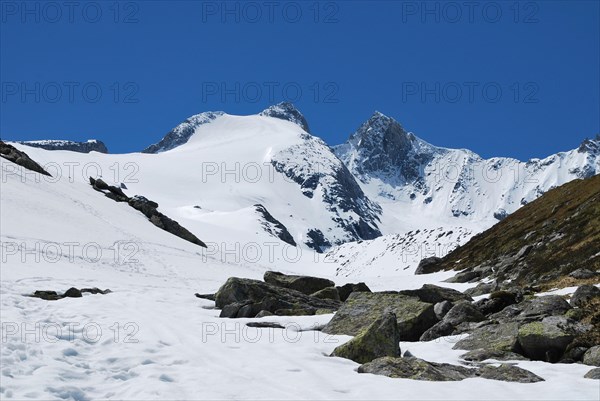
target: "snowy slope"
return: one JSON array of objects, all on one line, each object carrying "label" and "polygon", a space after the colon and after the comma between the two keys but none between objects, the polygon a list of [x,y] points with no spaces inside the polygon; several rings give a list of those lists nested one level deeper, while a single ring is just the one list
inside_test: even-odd
[{"label": "snowy slope", "polygon": [[[0,303],[2,314],[1,372],[0,393],[2,399],[61,399],[74,400],[111,399],[412,399],[416,398],[437,399],[596,399],[597,383],[582,377],[590,367],[517,361],[518,365],[545,378],[545,382],[524,385],[479,379],[448,383],[421,382],[356,373],[356,362],[326,356],[347,336],[328,337],[314,331],[297,331],[327,322],[332,315],[271,318],[289,326],[286,331],[247,329],[244,320],[220,320],[212,302],[194,298],[193,293],[214,292],[229,276],[260,277],[267,268],[332,277],[339,285],[345,282],[334,276],[339,264],[327,262],[308,250],[298,260],[284,259],[254,261],[238,252],[239,259],[197,246],[152,226],[142,214],[124,204],[103,197],[75,174],[45,178],[23,170],[1,158],[0,229],[2,248]],[[188,227],[204,241],[244,242],[253,229],[256,241],[273,240],[249,215],[255,208],[218,215],[208,211],[196,217],[199,225]],[[140,183],[127,183],[130,196],[134,188],[152,192],[151,199],[160,199],[162,211],[175,212],[179,193],[163,190],[176,172],[162,176],[150,167],[152,155],[138,155]],[[57,164],[87,162],[102,167],[127,163],[131,155],[93,155],[93,163],[85,154],[27,149],[33,159],[52,158]],[[457,363],[460,351],[451,350],[455,338],[423,343],[401,343],[402,349],[431,361]],[[450,277],[451,272],[424,276],[390,275],[365,281],[375,290],[411,288]],[[50,302],[23,296],[39,289],[64,290],[72,286],[110,288],[114,293]],[[145,166],[153,173],[140,174]],[[454,284],[453,288],[465,288],[465,284]],[[181,216],[194,210],[183,209]],[[99,259],[93,250],[101,249]]]}]

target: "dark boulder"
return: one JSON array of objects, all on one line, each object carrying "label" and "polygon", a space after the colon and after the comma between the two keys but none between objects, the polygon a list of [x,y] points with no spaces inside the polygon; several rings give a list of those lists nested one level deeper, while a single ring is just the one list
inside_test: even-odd
[{"label": "dark boulder", "polygon": [[383,357],[362,365],[358,369],[358,373],[368,373],[396,378],[402,378],[427,381],[458,381],[475,376],[478,370],[455,365],[428,362],[422,359],[414,358]]},{"label": "dark boulder", "polygon": [[527,370],[518,367],[513,365],[505,364],[498,366],[486,365],[480,368],[478,372],[478,376],[487,379],[509,382],[532,383],[544,381],[544,379]]},{"label": "dark boulder", "polygon": [[[317,310],[322,309],[335,310],[339,307],[340,303],[333,300],[312,297],[295,290],[274,285],[256,280],[232,277],[219,289],[215,296],[215,303],[217,307],[223,309],[227,306],[233,304],[240,304],[239,308],[245,307],[243,315],[246,317],[253,317],[262,311],[267,311],[274,314],[283,315],[298,315],[315,314]],[[236,314],[234,317],[240,317]]]},{"label": "dark boulder", "polygon": [[548,295],[534,298],[528,306],[523,311],[520,316],[520,319],[524,321],[531,321],[540,320],[547,316],[553,316],[562,315],[571,309],[571,307],[568,302],[558,295]]},{"label": "dark boulder", "polygon": [[418,298],[423,302],[435,304],[444,301],[456,302],[461,301],[470,301],[474,300],[470,296],[453,289],[429,284],[425,284],[420,289],[412,290],[404,290],[397,292],[400,294]]},{"label": "dark boulder", "polygon": [[271,271],[267,271],[264,275],[264,282],[281,287],[296,290],[308,295],[329,287],[335,287],[335,283],[330,280],[324,278],[305,276],[287,275],[279,272]]},{"label": "dark boulder", "polygon": [[69,288],[63,295],[63,297],[76,298],[82,297],[82,293],[79,289],[72,287],[73,288]]},{"label": "dark boulder", "polygon": [[338,290],[341,302],[345,302],[351,293],[356,292],[371,292],[370,288],[363,282],[354,284],[352,283],[344,284],[346,285],[336,287]]},{"label": "dark boulder", "polygon": [[415,272],[416,275],[427,274],[433,273],[439,271],[442,259],[438,257],[432,256],[434,257],[429,257],[421,260]]}]

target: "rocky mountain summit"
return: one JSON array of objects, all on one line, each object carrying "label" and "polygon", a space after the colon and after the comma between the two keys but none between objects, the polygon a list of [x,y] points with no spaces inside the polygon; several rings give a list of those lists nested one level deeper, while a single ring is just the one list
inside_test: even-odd
[{"label": "rocky mountain summit", "polygon": [[50,140],[28,141],[22,141],[16,142],[24,145],[50,150],[63,150],[81,153],[99,152],[100,153],[109,153],[107,147],[102,141],[96,139],[92,139],[85,142],[81,142],[64,140]]}]

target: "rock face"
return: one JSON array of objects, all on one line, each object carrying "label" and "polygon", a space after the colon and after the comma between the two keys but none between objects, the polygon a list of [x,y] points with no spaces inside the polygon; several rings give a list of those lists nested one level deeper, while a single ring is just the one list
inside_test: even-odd
[{"label": "rock face", "polygon": [[52,140],[30,141],[22,141],[18,143],[28,146],[40,148],[48,150],[63,150],[81,153],[89,153],[93,151],[101,153],[109,153],[105,144],[99,140],[93,139],[85,142],[81,142],[65,140]]},{"label": "rock face", "polygon": [[441,261],[441,258],[433,256],[421,260],[415,272],[416,275],[433,273],[439,271],[439,265]]},{"label": "rock face", "polygon": [[600,346],[595,346],[590,348],[590,349],[586,351],[583,357],[583,363],[587,365],[598,366],[600,366]]},{"label": "rock face", "polygon": [[330,334],[341,334],[355,336],[359,334],[375,321],[385,312],[392,312],[396,315],[401,341],[416,341],[423,333],[437,322],[432,304],[422,302],[416,298],[394,293],[379,293],[353,292],[327,325],[323,328],[323,332]]},{"label": "rock face", "polygon": [[21,151],[17,149],[13,146],[0,141],[0,156],[12,162],[25,168],[43,175],[47,176],[51,176],[48,172],[44,170],[41,166],[30,158],[26,153]]},{"label": "rock face", "polygon": [[278,104],[271,106],[260,113],[259,115],[264,116],[276,118],[289,121],[301,127],[305,132],[310,133],[309,127],[307,122],[305,118],[302,114],[292,103],[288,102],[282,102]]},{"label": "rock face", "polygon": [[595,298],[600,298],[600,289],[593,285],[583,285],[578,288],[573,295],[570,300],[570,304],[577,307],[582,306],[590,301]]},{"label": "rock face", "polygon": [[518,335],[518,341],[525,355],[531,359],[552,362],[557,362],[563,354],[568,346],[574,339],[573,335],[564,331],[556,325],[546,322],[533,322],[524,325],[519,328]]},{"label": "rock face", "polygon": [[292,246],[296,246],[296,242],[285,226],[278,220],[272,216],[264,206],[260,204],[253,205],[261,218],[261,224],[265,231],[285,242]]},{"label": "rock face", "polygon": [[475,376],[476,369],[472,369],[454,365],[428,362],[417,358],[403,358],[383,357],[362,365],[358,369],[358,373],[369,373],[386,376],[394,378],[404,378],[416,380],[433,381],[458,381]]},{"label": "rock face", "polygon": [[335,287],[335,283],[333,281],[323,278],[307,276],[287,275],[279,272],[271,271],[266,271],[263,278],[265,282],[273,285],[298,291],[303,293],[309,295],[329,287]]},{"label": "rock face", "polygon": [[527,370],[511,365],[503,364],[498,367],[490,365],[485,365],[479,369],[478,375],[483,378],[509,382],[532,383],[544,381],[544,379]]},{"label": "rock face", "polygon": [[393,313],[387,312],[370,325],[361,333],[348,342],[338,347],[333,351],[332,356],[342,357],[363,364],[381,357],[397,357],[401,355],[401,351],[399,346],[400,336],[398,329],[396,317]]},{"label": "rock face", "polygon": [[174,148],[180,145],[187,143],[190,138],[200,126],[211,122],[225,113],[218,111],[216,112],[206,112],[195,115],[189,118],[165,135],[163,139],[157,143],[149,146],[145,149],[141,153],[157,153],[166,151]]},{"label": "rock face", "polygon": [[332,300],[316,298],[295,290],[255,280],[232,277],[219,289],[215,296],[215,303],[217,307],[222,309],[222,317],[238,318],[243,317],[254,317],[262,311],[266,311],[278,315],[314,315],[319,310],[336,310],[339,306],[339,302]]}]

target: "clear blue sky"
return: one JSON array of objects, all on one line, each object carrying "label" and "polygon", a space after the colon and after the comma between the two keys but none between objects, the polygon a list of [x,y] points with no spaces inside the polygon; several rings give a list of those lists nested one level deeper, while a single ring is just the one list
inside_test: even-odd
[{"label": "clear blue sky", "polygon": [[253,2],[159,1],[79,3],[71,7],[68,2],[26,2],[1,1],[1,75],[2,89],[0,133],[3,139],[23,140],[53,138],[80,140],[101,138],[113,153],[137,151],[156,141],[186,117],[206,110],[223,110],[231,114],[253,114],[280,100],[293,100],[305,115],[314,133],[333,145],[344,141],[375,109],[392,116],[421,138],[440,146],[469,148],[485,156],[537,157],[576,147],[583,139],[600,133],[600,30],[599,1],[479,2],[346,1],[342,2]]}]

